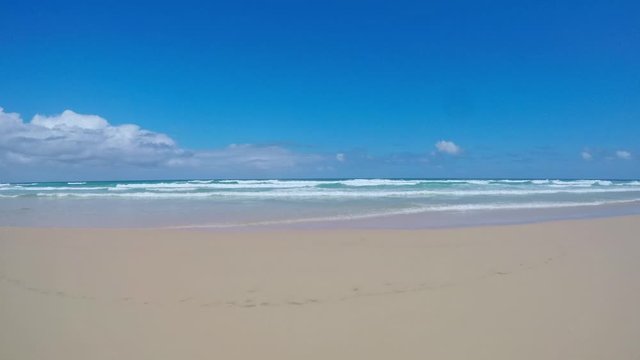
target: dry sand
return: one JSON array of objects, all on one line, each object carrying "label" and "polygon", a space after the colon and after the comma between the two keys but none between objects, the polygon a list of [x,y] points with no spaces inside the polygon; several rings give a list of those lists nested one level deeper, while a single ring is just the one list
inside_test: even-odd
[{"label": "dry sand", "polygon": [[142,230],[0,228],[0,360],[174,359],[492,359],[640,359],[640,216],[511,226],[439,230],[341,230],[209,232]]}]

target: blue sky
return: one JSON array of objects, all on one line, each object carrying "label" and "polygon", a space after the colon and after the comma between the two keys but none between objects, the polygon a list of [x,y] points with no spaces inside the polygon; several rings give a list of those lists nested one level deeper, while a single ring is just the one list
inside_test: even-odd
[{"label": "blue sky", "polygon": [[[0,13],[0,146],[0,181],[123,178],[257,177],[563,177],[636,178],[640,176],[640,6],[637,1],[455,1],[427,2],[387,1],[275,1],[181,2],[4,1]],[[93,129],[86,115],[97,115],[106,122]]]}]

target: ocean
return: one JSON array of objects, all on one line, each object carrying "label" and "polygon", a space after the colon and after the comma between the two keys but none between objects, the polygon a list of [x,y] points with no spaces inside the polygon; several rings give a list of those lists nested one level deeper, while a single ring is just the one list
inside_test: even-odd
[{"label": "ocean", "polygon": [[319,179],[297,180],[198,180],[125,181],[97,181],[6,183],[0,184],[0,226],[143,227],[210,229],[220,228],[333,226],[344,227],[402,227],[413,228],[532,222],[537,221],[640,213],[640,180],[474,179]]}]

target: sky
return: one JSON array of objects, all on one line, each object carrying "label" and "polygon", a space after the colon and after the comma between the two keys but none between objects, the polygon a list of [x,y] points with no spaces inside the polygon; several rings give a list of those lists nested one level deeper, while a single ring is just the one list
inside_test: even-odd
[{"label": "sky", "polygon": [[459,178],[640,178],[640,1],[200,1],[0,1],[0,181],[225,178],[454,177]]}]

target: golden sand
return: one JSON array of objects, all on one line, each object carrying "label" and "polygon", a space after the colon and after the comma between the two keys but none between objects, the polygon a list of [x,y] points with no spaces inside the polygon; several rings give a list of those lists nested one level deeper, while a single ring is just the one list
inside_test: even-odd
[{"label": "golden sand", "polygon": [[141,230],[0,228],[0,360],[171,359],[562,359],[639,359],[640,351],[640,216],[524,225],[438,230],[335,230],[216,232]]}]

